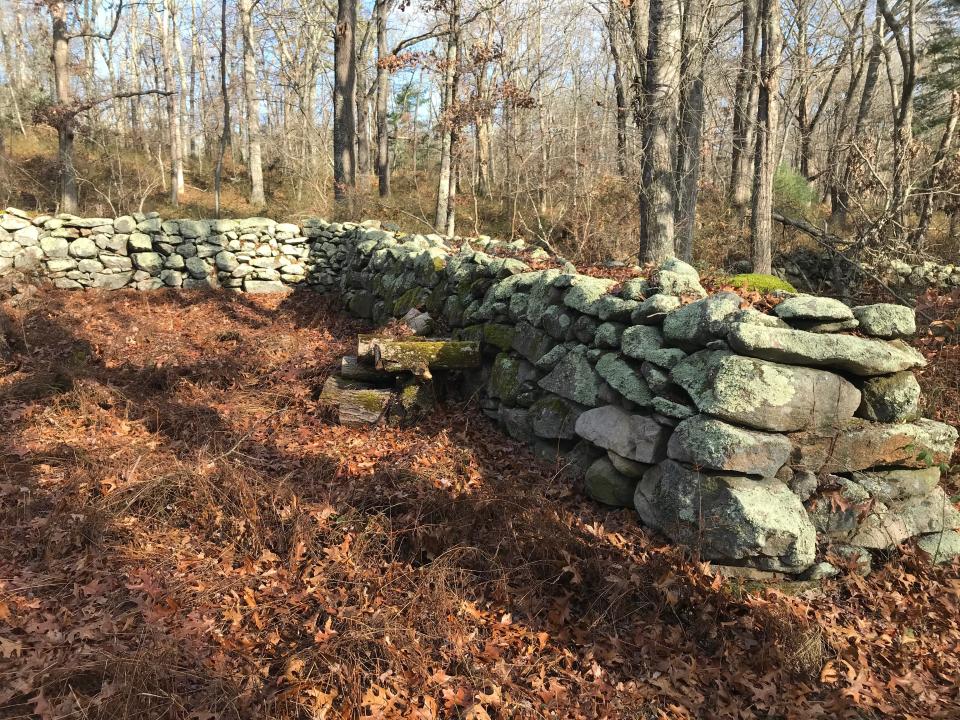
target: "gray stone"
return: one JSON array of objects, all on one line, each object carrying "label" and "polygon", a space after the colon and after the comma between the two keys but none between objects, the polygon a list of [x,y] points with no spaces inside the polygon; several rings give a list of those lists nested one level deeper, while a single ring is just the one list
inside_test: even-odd
[{"label": "gray stone", "polygon": [[104,269],[104,265],[97,259],[87,258],[79,261],[77,268],[80,271],[86,273],[95,273],[100,272]]},{"label": "gray stone", "polygon": [[739,353],[775,362],[836,369],[862,376],[882,375],[926,366],[926,360],[918,351],[900,341],[887,341],[844,335],[823,334],[742,324],[735,327],[728,335],[728,341],[732,348]]},{"label": "gray stone", "polygon": [[147,218],[137,224],[136,228],[138,232],[144,234],[161,232],[162,227],[162,223],[159,217],[155,217],[151,218]]},{"label": "gray stone", "polygon": [[14,240],[23,246],[34,246],[38,244],[39,236],[39,228],[29,224],[28,226],[15,231],[13,237]]},{"label": "gray stone", "polygon": [[98,253],[98,249],[95,243],[90,238],[80,238],[71,242],[68,251],[70,256],[76,258],[91,258],[96,257]]},{"label": "gray stone", "polygon": [[852,544],[862,547],[881,550],[896,546],[913,536],[960,529],[960,512],[954,506],[941,488],[937,487],[928,496],[910,498],[902,503],[896,503],[888,506],[878,503],[863,521],[851,540]]},{"label": "gray stone", "polygon": [[[633,278],[624,282],[621,287],[619,294],[621,298],[637,301],[643,301],[647,296],[650,290],[649,282],[644,278]],[[679,299],[677,303],[679,306]]]},{"label": "gray stone", "polygon": [[198,254],[197,245],[191,242],[186,242],[176,245],[175,252],[185,258],[196,257]]},{"label": "gray stone", "polygon": [[204,260],[197,257],[190,257],[185,260],[185,269],[193,279],[199,279],[206,278],[210,271],[209,267]]},{"label": "gray stone", "polygon": [[512,347],[530,362],[535,363],[555,347],[556,341],[544,332],[525,322],[520,322],[514,335]]},{"label": "gray stone", "polygon": [[631,314],[631,321],[636,324],[645,324],[656,325],[662,323],[666,316],[680,308],[681,302],[679,298],[672,295],[656,294],[643,301]]},{"label": "gray stone", "polygon": [[798,497],[780,481],[772,478],[760,480],[728,475],[700,473],[670,460],[666,460],[646,473],[638,485],[635,495],[635,506],[644,523],[661,531],[674,541],[696,547],[704,559],[737,562],[768,570],[797,573],[812,565],[816,555],[816,531]]},{"label": "gray stone", "polygon": [[610,405],[586,411],[578,418],[575,429],[578,435],[602,448],[629,460],[642,463],[656,463],[666,457],[667,444],[670,434],[669,429],[662,427],[648,416],[630,414],[617,406]]},{"label": "gray stone", "polygon": [[835,374],[810,368],[782,365],[740,356],[724,351],[701,351],[690,356],[676,365],[671,372],[672,377],[690,396],[701,412],[735,423],[758,429],[782,432],[835,425],[852,417],[860,402],[860,393],[852,384]]},{"label": "gray stone", "polygon": [[165,269],[178,270],[182,270],[185,266],[185,262],[184,257],[177,253],[173,253],[166,258],[164,265]]},{"label": "gray stone", "polygon": [[724,338],[727,334],[731,316],[739,311],[741,299],[735,293],[725,292],[702,299],[684,306],[666,317],[663,324],[663,336],[668,343],[689,351],[700,349],[713,340]]},{"label": "gray stone", "polygon": [[22,249],[22,252],[15,257],[14,263],[14,267],[19,270],[24,271],[32,270],[38,267],[43,259],[43,251],[37,246],[29,246]]},{"label": "gray stone", "polygon": [[651,353],[659,350],[663,347],[664,339],[660,329],[654,326],[636,325],[625,329],[621,337],[620,344],[623,353],[629,357],[641,360],[647,360]]},{"label": "gray stone", "polygon": [[655,414],[655,418],[662,423],[666,423],[668,418],[671,422],[666,424],[675,425],[680,421],[690,418],[697,414],[697,409],[693,407],[660,397],[654,397],[651,403],[651,407]]},{"label": "gray stone", "polygon": [[650,464],[638,462],[622,456],[609,449],[607,453],[608,458],[615,469],[623,475],[638,481],[651,466]]},{"label": "gray stone", "polygon": [[625,359],[617,353],[606,353],[596,363],[596,373],[626,399],[642,407],[649,406],[653,398],[650,389],[637,366]]},{"label": "gray stone", "polygon": [[650,284],[662,294],[678,296],[692,296],[700,298],[705,297],[707,293],[700,284],[698,272],[691,266],[676,258],[670,258],[660,263],[651,275]]},{"label": "gray stone", "polygon": [[734,313],[728,318],[729,326],[732,327],[741,323],[746,324],[759,325],[767,327],[772,327],[789,328],[790,326],[778,317],[761,312],[752,307],[741,309]]},{"label": "gray stone", "polygon": [[856,330],[860,323],[855,319],[849,319],[841,321],[791,321],[790,327],[812,333],[835,333]]},{"label": "gray stone", "polygon": [[198,238],[205,237],[209,232],[209,228],[208,223],[204,221],[184,220],[178,221],[179,227],[179,234],[185,238]]},{"label": "gray stone", "polygon": [[151,252],[139,252],[131,255],[134,266],[138,269],[149,273],[152,275],[158,275],[163,268],[164,262],[164,258],[159,253]]},{"label": "gray stone", "polygon": [[792,446],[784,435],[747,430],[701,414],[679,423],[669,441],[668,454],[670,458],[700,468],[727,471],[767,477],[773,477],[789,458]]},{"label": "gray stone", "polygon": [[243,284],[244,292],[255,294],[260,294],[284,292],[288,292],[288,288],[282,283],[278,281],[266,281],[245,279]]},{"label": "gray stone", "polygon": [[891,423],[909,422],[918,418],[920,414],[919,404],[921,393],[921,388],[913,373],[908,370],[891,375],[872,377],[861,385],[862,401],[856,415],[876,422]]},{"label": "gray stone", "polygon": [[[622,324],[611,322],[605,322],[596,328],[596,332],[590,341],[596,344],[596,346],[602,348],[615,349],[620,347],[622,335],[625,329]],[[581,319],[588,319],[588,316],[583,316],[575,324],[574,330],[577,337],[581,342],[586,342],[576,331]]]},{"label": "gray stone", "polygon": [[532,425],[528,409],[502,406],[499,409],[499,420],[510,437],[521,442],[531,442],[533,435]]},{"label": "gray stone", "polygon": [[871,336],[890,339],[910,336],[916,333],[915,311],[911,308],[902,305],[888,304],[880,304],[854,307],[852,311],[859,323],[862,332]]},{"label": "gray stone", "polygon": [[93,287],[109,290],[117,290],[127,286],[130,282],[132,277],[132,272],[118,272],[120,273],[106,274],[99,273],[94,275],[93,283]]},{"label": "gray stone", "polygon": [[49,236],[40,239],[40,247],[48,258],[64,258],[68,257],[69,244],[66,239]]},{"label": "gray stone", "polygon": [[579,415],[584,411],[583,407],[555,395],[547,395],[534,402],[529,409],[529,416],[534,434],[541,438],[560,440],[568,440],[576,437],[575,426]]},{"label": "gray stone", "polygon": [[820,485],[829,489],[828,494],[816,497],[806,503],[807,512],[819,535],[835,539],[848,540],[857,529],[862,515],[871,511],[872,502],[869,493],[857,483],[838,476],[828,475],[821,480]]},{"label": "gray stone", "polygon": [[804,503],[817,492],[819,485],[819,479],[815,473],[805,470],[793,471],[792,477],[786,482],[791,489]]},{"label": "gray stone", "polygon": [[148,235],[138,232],[130,234],[128,241],[128,248],[131,253],[142,252],[150,252],[153,248],[151,239]]},{"label": "gray stone", "polygon": [[113,223],[114,229],[117,233],[129,234],[135,231],[136,227],[136,222],[131,216],[122,216],[115,219]]},{"label": "gray stone", "polygon": [[960,556],[960,533],[952,530],[946,532],[923,535],[917,541],[917,546],[930,556],[933,562],[943,564],[951,562]]},{"label": "gray stone", "polygon": [[663,348],[659,350],[655,350],[646,354],[646,361],[666,369],[671,369],[685,359],[688,355],[683,351],[677,348]]},{"label": "gray stone", "polygon": [[598,395],[600,379],[597,373],[588,361],[586,349],[580,347],[568,353],[564,357],[548,375],[539,381],[539,386],[545,390],[588,407],[596,406],[599,402]]},{"label": "gray stone", "polygon": [[607,279],[595,278],[584,275],[574,275],[569,290],[565,293],[563,302],[568,307],[589,315],[598,316],[602,298],[616,285],[615,281]]},{"label": "gray stone", "polygon": [[773,312],[779,317],[785,320],[791,321],[795,320],[804,321],[831,322],[849,320],[855,318],[850,308],[838,300],[810,295],[798,295],[785,300],[774,307]]},{"label": "gray stone", "polygon": [[636,486],[638,481],[625,476],[618,472],[607,457],[596,459],[586,472],[584,480],[584,488],[587,495],[594,500],[608,506],[629,508],[633,507],[633,499]]},{"label": "gray stone", "polygon": [[508,405],[514,405],[522,392],[528,392],[533,388],[538,376],[536,369],[528,362],[509,353],[503,352],[497,355],[491,369],[488,390],[490,396],[497,398]]},{"label": "gray stone", "polygon": [[160,278],[164,284],[170,287],[182,287],[185,279],[183,273],[172,269],[166,269],[160,272]]},{"label": "gray stone", "polygon": [[70,258],[55,258],[47,261],[47,267],[50,272],[62,272],[72,270],[77,267],[77,261]]},{"label": "gray stone", "polygon": [[63,277],[65,278],[56,278],[54,281],[54,286],[59,289],[81,289],[83,286],[79,282]]},{"label": "gray stone", "polygon": [[633,311],[638,308],[639,303],[633,300],[620,298],[614,295],[608,295],[601,297],[598,306],[598,316],[603,321],[607,321],[626,322],[630,321]]},{"label": "gray stone", "polygon": [[889,469],[870,469],[852,473],[852,479],[874,498],[888,504],[908,498],[928,495],[939,483],[941,471],[938,465],[933,467],[914,469],[897,468]]}]

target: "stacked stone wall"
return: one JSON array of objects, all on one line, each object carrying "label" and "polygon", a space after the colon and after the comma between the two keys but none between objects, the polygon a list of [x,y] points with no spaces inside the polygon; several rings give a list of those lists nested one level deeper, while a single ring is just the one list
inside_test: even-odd
[{"label": "stacked stone wall", "polygon": [[949,462],[958,434],[953,427],[919,417],[920,389],[913,372],[926,364],[922,355],[901,340],[915,331],[913,311],[893,304],[851,308],[828,298],[787,294],[768,314],[747,306],[733,293],[706,294],[693,267],[675,260],[664,263],[649,277],[618,282],[578,274],[572,266],[531,269],[525,244],[396,234],[370,224],[335,224],[317,220],[291,226],[267,220],[165,221],[149,214],[114,219],[34,218],[12,211],[0,216],[0,269],[34,270],[60,287],[220,287],[257,293],[301,286],[338,294],[348,311],[379,324],[415,309],[425,310],[455,338],[481,341],[483,368],[467,377],[467,391],[478,393],[484,411],[511,436],[583,469],[586,493],[609,506],[634,508],[645,525],[721,564],[804,577],[833,575],[841,564],[868,568],[873,556],[912,538],[936,556],[960,555],[960,515],[939,484],[942,466]]}]

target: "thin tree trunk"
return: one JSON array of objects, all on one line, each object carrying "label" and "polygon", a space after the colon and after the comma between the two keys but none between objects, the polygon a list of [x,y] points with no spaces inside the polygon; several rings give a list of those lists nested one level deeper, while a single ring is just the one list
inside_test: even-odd
[{"label": "thin tree trunk", "polygon": [[441,121],[443,126],[441,138],[441,151],[437,201],[434,226],[438,232],[445,233],[450,223],[450,211],[455,195],[455,176],[453,172],[453,150],[455,139],[455,127],[454,106],[456,98],[458,74],[457,69],[459,46],[459,22],[460,0],[452,0],[449,11],[447,46],[444,67],[443,98],[441,112]]},{"label": "thin tree trunk", "polygon": [[180,124],[180,115],[172,66],[171,7],[172,0],[164,0],[163,10],[160,17],[161,45],[161,53],[164,87],[169,94],[166,98],[170,154],[171,159],[170,174],[171,187],[170,192],[170,201],[176,207],[179,203],[179,199],[184,190],[184,182],[182,148],[183,147]]},{"label": "thin tree trunk", "polygon": [[618,30],[620,26],[619,15],[620,11],[618,1],[610,0],[607,23],[610,54],[613,61],[613,79],[615,104],[616,142],[616,162],[618,174],[623,178],[627,178],[627,120],[628,110],[626,72],[621,54],[620,39]]},{"label": "thin tree trunk", "polygon": [[356,161],[355,146],[356,124],[355,116],[356,72],[355,34],[356,26],[356,0],[338,0],[337,21],[334,36],[334,121],[333,137],[334,193],[336,201],[343,201],[349,191],[356,187]]},{"label": "thin tree trunk", "polygon": [[677,252],[681,259],[688,261],[692,260],[701,166],[704,107],[705,40],[703,36],[704,6],[701,0],[686,0],[683,25],[682,93],[680,99],[677,160],[677,203],[675,217],[677,228]]},{"label": "thin tree trunk", "polygon": [[960,115],[960,91],[954,91],[951,96],[951,103],[950,112],[946,126],[929,172],[925,190],[922,196],[917,226],[911,235],[912,239],[911,246],[916,249],[921,245],[929,228],[933,216],[934,204],[934,196],[939,184],[943,167],[950,151]]},{"label": "thin tree trunk", "polygon": [[[70,85],[70,58],[66,2],[58,1],[49,3],[49,9],[52,21],[52,50],[51,55],[54,74],[54,99],[58,106],[69,106],[73,101]],[[78,213],[79,207],[77,176],[74,161],[74,149],[75,115],[68,113],[64,113],[57,124],[58,138],[58,167],[60,183],[60,211],[67,213]]]},{"label": "thin tree trunk", "polygon": [[391,192],[389,135],[388,118],[388,98],[390,91],[390,78],[389,71],[385,65],[389,51],[388,47],[387,26],[391,0],[377,0],[375,11],[377,39],[376,110],[377,140],[377,168],[379,197],[388,198]]},{"label": "thin tree trunk", "polygon": [[778,103],[782,37],[780,27],[780,13],[779,0],[760,0],[759,17],[761,28],[760,77],[758,97],[752,209],[751,218],[752,258],[754,272],[769,274],[772,270],[772,232],[773,182],[776,160],[776,139],[778,135],[779,108]]},{"label": "thin tree trunk", "polygon": [[728,192],[729,201],[742,217],[750,197],[750,171],[752,158],[750,152],[753,139],[758,88],[757,79],[756,57],[759,26],[757,19],[757,0],[743,0],[741,15],[741,59],[738,69],[734,100],[731,170]]},{"label": "thin tree trunk", "polygon": [[675,198],[676,136],[678,117],[678,99],[680,78],[681,38],[680,9],[679,0],[652,0],[650,7],[650,37],[648,47],[646,73],[646,104],[643,131],[644,151],[642,185],[640,193],[640,216],[641,230],[639,258],[641,262],[657,262],[675,255],[674,216],[676,203]]},{"label": "thin tree trunk", "polygon": [[244,77],[243,90],[247,128],[248,155],[248,169],[251,185],[249,200],[252,205],[262,207],[265,203],[265,198],[261,154],[261,138],[259,103],[257,93],[255,48],[257,44],[252,16],[252,0],[240,0],[239,6],[240,12],[241,31],[243,36],[243,73]]},{"label": "thin tree trunk", "polygon": [[221,0],[220,78],[220,83],[222,107],[222,128],[220,137],[214,182],[215,190],[215,211],[218,218],[221,214],[221,197],[222,177],[225,154],[230,140],[230,108],[227,77],[227,0]]}]

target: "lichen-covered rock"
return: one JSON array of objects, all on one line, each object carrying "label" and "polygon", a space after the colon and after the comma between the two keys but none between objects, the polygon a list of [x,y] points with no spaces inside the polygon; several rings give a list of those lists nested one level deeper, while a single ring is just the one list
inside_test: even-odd
[{"label": "lichen-covered rock", "polygon": [[840,301],[834,299],[809,295],[798,295],[785,300],[774,307],[773,312],[779,317],[788,321],[805,321],[829,322],[849,320],[854,318],[851,309]]},{"label": "lichen-covered rock", "polygon": [[603,457],[594,461],[587,470],[584,479],[584,488],[588,496],[600,503],[614,507],[622,507],[629,508],[633,507],[633,498],[638,479],[627,477],[619,472],[607,458]]},{"label": "lichen-covered rock", "polygon": [[597,361],[596,368],[597,374],[626,399],[641,407],[649,406],[653,398],[651,391],[641,373],[639,368],[617,353],[606,353]]},{"label": "lichen-covered rock", "polygon": [[888,505],[877,503],[860,525],[850,542],[855,545],[871,549],[881,550],[894,547],[914,536],[952,530],[960,529],[960,513],[941,488],[937,487],[926,496],[909,498],[905,502]]},{"label": "lichen-covered rock", "polygon": [[158,275],[163,268],[164,264],[164,259],[159,253],[151,252],[140,252],[132,255],[131,258],[135,267],[140,270],[150,273],[152,275]]},{"label": "lichen-covered rock", "polygon": [[528,416],[530,420],[532,430],[537,437],[548,439],[570,440],[576,437],[575,426],[578,418],[586,408],[556,395],[547,395],[533,403],[529,409]]},{"label": "lichen-covered rock", "polygon": [[921,388],[913,373],[908,370],[890,375],[873,377],[864,382],[861,387],[862,399],[861,405],[856,415],[880,423],[899,423],[912,421],[919,417],[919,404],[921,393]]},{"label": "lichen-covered rock", "polygon": [[[651,409],[660,416],[668,418],[674,421],[672,424],[676,424],[676,421],[681,421],[690,418],[697,414],[696,408],[661,397],[654,397],[651,403]],[[658,420],[662,421],[662,417],[655,416]]]},{"label": "lichen-covered rock", "polygon": [[780,481],[772,478],[759,480],[737,476],[699,472],[667,459],[646,473],[637,486],[634,502],[643,522],[661,531],[674,541],[697,547],[705,559],[743,563],[764,570],[800,573],[816,560],[816,531],[798,497]]},{"label": "lichen-covered rock", "polygon": [[816,369],[778,364],[741,356],[725,351],[701,351],[688,357],[676,365],[671,372],[674,381],[688,393],[701,412],[735,423],[758,429],[782,432],[835,425],[852,417],[860,402],[860,392],[849,382],[835,374]]},{"label": "lichen-covered rock", "polygon": [[556,346],[556,341],[544,332],[525,322],[519,322],[512,341],[512,348],[529,361],[536,364],[538,360],[544,356]]},{"label": "lichen-covered rock", "polygon": [[664,339],[660,329],[654,326],[636,325],[625,329],[620,340],[620,345],[624,354],[631,358],[642,360],[648,359],[649,355],[663,347]]},{"label": "lichen-covered rock", "polygon": [[600,378],[587,358],[587,350],[581,346],[565,355],[549,374],[540,380],[538,384],[543,389],[582,405],[590,407],[596,406],[599,402],[598,396],[600,385]]},{"label": "lichen-covered rock", "polygon": [[516,356],[506,353],[499,353],[496,358],[491,371],[489,385],[489,395],[498,398],[507,405],[512,405],[516,404],[518,396],[526,389],[532,388],[538,376],[536,369],[528,362]]},{"label": "lichen-covered rock", "polygon": [[940,481],[941,471],[939,466],[925,468],[911,469],[902,468],[882,469],[871,469],[852,473],[852,479],[872,497],[884,503],[890,503],[912,497],[929,495]]},{"label": "lichen-covered rock", "polygon": [[930,556],[932,562],[944,564],[951,562],[960,556],[960,532],[953,530],[924,535],[917,540],[917,546]]},{"label": "lichen-covered rock", "polygon": [[656,325],[661,324],[666,316],[680,308],[681,302],[677,296],[663,294],[656,294],[643,301],[631,314],[631,321],[636,324],[645,324]]},{"label": "lichen-covered rock", "polygon": [[726,337],[731,317],[740,310],[740,297],[733,293],[726,292],[713,295],[689,304],[666,316],[663,325],[663,336],[668,343],[689,351],[700,349],[712,341]]},{"label": "lichen-covered rock", "polygon": [[700,283],[697,271],[690,265],[676,258],[670,258],[661,262],[651,275],[650,286],[661,294],[677,296],[692,296],[700,298],[705,297],[707,294]]},{"label": "lichen-covered rock", "polygon": [[769,328],[755,325],[740,324],[733,328],[728,336],[729,345],[738,353],[775,362],[841,370],[862,376],[882,375],[926,366],[926,360],[917,350],[899,341],[887,341],[863,338],[847,335],[821,334],[792,329]]},{"label": "lichen-covered rock", "polygon": [[958,437],[957,430],[949,425],[926,419],[904,424],[879,424],[856,419],[827,428],[792,434],[788,437],[793,445],[790,465],[816,473],[842,473],[881,467],[925,468],[949,461]]},{"label": "lichen-covered rock", "polygon": [[704,415],[698,415],[679,423],[669,442],[668,453],[670,458],[700,468],[742,473],[764,477],[773,477],[789,458],[791,451],[791,444],[784,435],[747,430]]},{"label": "lichen-covered rock", "polygon": [[906,337],[915,334],[916,330],[915,311],[911,308],[901,305],[882,303],[852,308],[852,313],[859,322],[860,330],[867,335],[888,339]]},{"label": "lichen-covered rock", "polygon": [[563,302],[568,307],[588,315],[598,316],[602,299],[616,283],[612,280],[592,277],[584,275],[576,275],[572,277],[570,289],[564,295]]},{"label": "lichen-covered rock", "polygon": [[612,451],[623,458],[642,463],[656,463],[666,457],[666,448],[670,433],[668,429],[658,424],[651,417],[631,414],[616,406],[610,405],[589,410],[579,416],[575,428],[577,435],[606,450]]}]

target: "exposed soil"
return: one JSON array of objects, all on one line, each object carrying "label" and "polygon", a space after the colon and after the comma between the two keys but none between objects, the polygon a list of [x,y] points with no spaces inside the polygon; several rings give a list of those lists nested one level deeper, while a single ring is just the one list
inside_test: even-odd
[{"label": "exposed soil", "polygon": [[[0,384],[0,717],[87,718],[790,718],[955,718],[960,716],[960,567],[932,568],[910,547],[867,579],[851,576],[816,587],[766,588],[732,586],[695,558],[643,532],[631,511],[609,512],[584,499],[574,481],[503,436],[471,405],[448,406],[417,428],[343,429],[318,410],[314,396],[365,327],[338,314],[313,294],[265,298],[230,294],[44,291],[0,306],[13,357]],[[935,398],[934,414],[956,421],[959,355],[950,340],[922,341],[935,363],[922,379]]]}]

